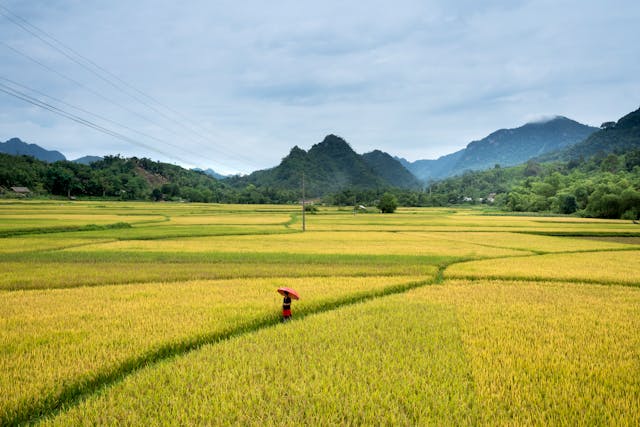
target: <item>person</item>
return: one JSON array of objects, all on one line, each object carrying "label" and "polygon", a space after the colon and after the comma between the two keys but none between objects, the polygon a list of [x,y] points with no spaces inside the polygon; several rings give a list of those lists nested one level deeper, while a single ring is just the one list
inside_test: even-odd
[{"label": "person", "polygon": [[284,292],[283,307],[283,322],[288,322],[291,318],[291,297],[290,297],[288,292],[286,291]]}]

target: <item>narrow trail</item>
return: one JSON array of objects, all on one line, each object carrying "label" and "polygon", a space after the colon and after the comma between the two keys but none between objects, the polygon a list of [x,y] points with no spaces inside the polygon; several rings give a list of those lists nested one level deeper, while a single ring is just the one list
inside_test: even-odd
[{"label": "narrow trail", "polygon": [[[278,315],[268,315],[251,321],[229,330],[188,338],[177,342],[167,343],[155,349],[129,359],[115,366],[96,373],[90,377],[71,382],[59,393],[38,401],[29,400],[20,403],[13,413],[0,420],[0,425],[19,425],[35,423],[46,418],[52,418],[107,388],[116,384],[141,370],[167,360],[183,356],[200,348],[276,326],[281,323]],[[471,259],[460,259],[440,264],[435,277],[421,281],[402,284],[371,292],[356,294],[337,301],[328,301],[296,313],[296,321],[300,321],[308,316],[340,309],[352,305],[379,298],[402,293],[425,286],[443,284],[451,280],[468,280],[525,281],[523,278],[481,278],[475,277],[447,278],[445,274],[448,267],[456,264],[480,260],[534,257],[552,254],[575,254],[592,252],[637,251],[638,245],[628,248],[581,250],[552,252],[544,251],[530,251],[522,254]],[[291,220],[282,225],[285,230],[298,219],[296,214],[291,214]],[[613,283],[602,281],[581,281],[575,282],[609,285]],[[571,282],[570,280],[544,279],[534,280],[526,279],[526,281],[538,281]],[[508,249],[515,249],[496,245],[477,244],[481,246]],[[624,284],[628,286],[639,286],[640,284]]]},{"label": "narrow trail", "polygon": [[[52,417],[74,406],[95,394],[122,381],[127,377],[139,371],[169,359],[183,356],[204,346],[214,344],[276,326],[281,323],[280,315],[271,315],[259,318],[229,330],[193,337],[180,341],[166,344],[158,348],[127,360],[114,367],[97,372],[88,379],[83,379],[70,383],[59,393],[38,401],[29,400],[21,402],[15,412],[0,421],[0,425],[20,425],[36,423],[41,420]],[[406,292],[421,287],[440,283],[441,271],[446,267],[442,265],[439,269],[435,279],[407,283],[393,286],[380,290],[352,295],[336,301],[328,301],[296,313],[295,321],[299,321],[311,315],[327,312],[378,298]]]},{"label": "narrow trail", "polygon": [[560,251],[553,252],[545,251],[537,251],[530,254],[523,254],[474,259],[452,262],[440,272],[442,275],[442,281],[449,280],[466,280],[476,282],[486,280],[509,282],[536,282],[540,283],[545,282],[568,283],[589,284],[611,286],[640,287],[640,281],[636,282],[622,282],[610,280],[559,278],[557,277],[532,277],[510,276],[480,277],[473,275],[463,275],[449,278],[445,277],[446,268],[456,264],[480,261],[495,260],[517,258],[534,258],[544,256],[596,253],[625,252],[635,252],[640,250],[640,247],[635,246],[628,248],[590,249],[582,250]]}]

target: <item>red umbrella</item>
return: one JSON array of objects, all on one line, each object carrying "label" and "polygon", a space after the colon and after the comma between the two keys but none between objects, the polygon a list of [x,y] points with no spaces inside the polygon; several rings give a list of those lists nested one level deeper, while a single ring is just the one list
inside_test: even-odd
[{"label": "red umbrella", "polygon": [[281,287],[277,289],[277,292],[284,296],[286,291],[287,293],[288,291],[289,296],[294,299],[298,300],[299,298],[299,294],[294,290],[290,288],[286,287]]}]

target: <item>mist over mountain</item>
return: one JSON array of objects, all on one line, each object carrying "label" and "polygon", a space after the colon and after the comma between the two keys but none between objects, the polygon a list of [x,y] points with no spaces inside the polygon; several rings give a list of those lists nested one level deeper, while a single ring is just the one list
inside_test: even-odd
[{"label": "mist over mountain", "polygon": [[490,168],[498,164],[502,166],[509,166],[516,165],[543,154],[560,150],[584,140],[599,129],[588,126],[562,116],[558,116],[548,120],[529,123],[514,129],[502,129],[494,132],[480,140],[469,143],[466,148],[435,160],[419,160],[412,163],[402,159],[403,163],[415,176],[424,181],[441,179],[446,177],[458,175],[468,170],[481,170]]}]

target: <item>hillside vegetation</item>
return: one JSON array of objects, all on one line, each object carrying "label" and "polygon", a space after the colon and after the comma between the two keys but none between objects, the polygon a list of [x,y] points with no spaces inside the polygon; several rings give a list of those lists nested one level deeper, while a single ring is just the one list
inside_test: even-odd
[{"label": "hillside vegetation", "polygon": [[0,153],[0,189],[4,188],[5,194],[10,194],[9,188],[16,186],[28,187],[35,196],[93,197],[123,200],[183,200],[195,202],[260,203],[288,203],[298,200],[300,193],[277,189],[265,189],[259,192],[254,186],[232,187],[224,181],[219,181],[202,172],[187,170],[178,166],[142,158],[124,158],[117,156],[109,156],[88,165],[66,161],[47,163],[28,156],[13,156]]},{"label": "hillside vegetation", "polygon": [[[238,203],[264,204],[269,203],[297,204],[302,199],[302,178],[304,174],[306,197],[328,204],[345,206],[378,205],[383,195],[388,192],[403,206],[445,206],[466,203],[487,203],[507,211],[570,214],[591,217],[638,219],[640,212],[640,109],[614,122],[610,122],[583,142],[513,167],[494,166],[487,171],[471,172],[430,184],[424,189],[397,160],[378,150],[360,156],[340,137],[331,134],[307,152],[297,147],[293,148],[277,167],[248,175],[217,180],[200,171],[186,170],[177,166],[144,159],[110,156],[87,165],[63,161],[49,164],[27,156],[0,155],[0,192],[11,195],[10,187],[19,186],[29,187],[35,195],[49,196],[93,197],[126,200],[175,200],[195,202]],[[449,155],[450,162],[456,161],[462,152]],[[566,125],[567,119],[556,119],[556,125]]]},{"label": "hillside vegetation", "polygon": [[560,160],[549,162],[531,160],[524,165],[508,168],[497,167],[487,171],[469,173],[434,184],[430,189],[433,196],[428,203],[435,204],[460,203],[470,199],[476,202],[482,199],[486,201],[490,194],[494,195],[498,206],[513,211],[548,212],[570,214],[576,212],[582,215],[593,217],[638,219],[640,212],[640,109],[623,117],[616,123],[611,123],[582,142],[557,153],[552,157]]},{"label": "hillside vegetation", "polygon": [[565,117],[556,117],[547,121],[529,123],[514,129],[501,129],[480,140],[471,142],[463,149],[435,160],[420,160],[413,162],[402,161],[404,165],[415,175],[424,181],[440,179],[461,174],[467,171],[485,170],[499,163],[502,167],[515,165],[525,162],[534,157],[564,149],[584,140],[599,129],[587,126]]},{"label": "hillside vegetation", "polygon": [[346,189],[368,190],[394,187],[420,189],[420,182],[396,160],[389,155],[378,150],[362,155],[357,154],[345,140],[335,135],[327,135],[323,141],[312,146],[308,152],[295,146],[279,165],[270,169],[257,171],[245,177],[233,177],[228,180],[231,185],[239,186],[252,184],[263,189],[279,189],[299,192],[302,185],[302,177],[304,172],[306,195],[310,197],[320,197]]},{"label": "hillside vegetation", "polygon": [[640,149],[619,155],[612,154],[596,156],[588,160],[579,160],[567,162],[541,163],[532,161],[520,166],[508,168],[496,168],[481,172],[472,172],[436,183],[429,188],[431,194],[423,203],[437,205],[488,202],[488,198],[494,198],[494,204],[507,210],[521,212],[546,212],[568,214],[577,213],[590,217],[637,219],[640,211]]}]

